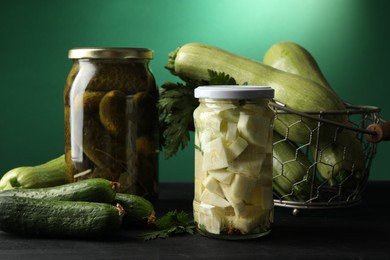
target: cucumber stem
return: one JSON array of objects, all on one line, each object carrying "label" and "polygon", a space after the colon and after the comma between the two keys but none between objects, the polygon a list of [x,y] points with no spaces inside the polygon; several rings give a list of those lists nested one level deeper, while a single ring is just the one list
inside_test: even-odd
[{"label": "cucumber stem", "polygon": [[147,220],[147,224],[150,225],[155,223],[156,217],[154,209],[151,214],[148,216]]},{"label": "cucumber stem", "polygon": [[123,207],[122,207],[118,202],[115,206],[118,211],[119,216],[121,216],[122,217],[125,213],[125,211]]}]

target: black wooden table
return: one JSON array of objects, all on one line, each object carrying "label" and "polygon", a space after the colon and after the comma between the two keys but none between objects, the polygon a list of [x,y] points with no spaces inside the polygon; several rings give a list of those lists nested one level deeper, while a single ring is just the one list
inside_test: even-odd
[{"label": "black wooden table", "polygon": [[[368,183],[364,193],[362,203],[357,206],[338,209],[303,210],[299,216],[293,216],[291,209],[275,207],[275,221],[271,234],[258,239],[242,241],[227,241],[207,238],[197,234],[153,240],[145,242],[138,236],[142,230],[123,230],[105,239],[93,240],[59,239],[29,238],[5,233],[0,231],[0,260],[15,259],[170,259],[289,259],[390,259],[390,202],[389,198],[390,188],[390,181],[381,182],[377,181]],[[193,183],[162,183],[160,197],[156,204],[156,210],[159,217],[170,210],[179,209],[192,214]]]}]

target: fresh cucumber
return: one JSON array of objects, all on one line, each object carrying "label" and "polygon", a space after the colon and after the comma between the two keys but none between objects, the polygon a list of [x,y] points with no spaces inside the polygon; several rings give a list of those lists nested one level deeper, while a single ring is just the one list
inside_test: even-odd
[{"label": "fresh cucumber", "polygon": [[148,200],[144,198],[137,195],[130,194],[124,193],[116,193],[114,202],[121,205],[125,212],[122,223],[124,226],[128,226],[142,224],[153,224],[156,218],[153,204]]},{"label": "fresh cucumber", "polygon": [[11,170],[4,174],[0,181],[0,190],[4,190],[11,189],[16,187],[31,188],[40,188],[47,187],[64,184],[68,182],[65,170],[65,157],[66,156],[62,155],[45,163],[39,165],[33,166],[28,166],[18,167]]},{"label": "fresh cucumber", "polygon": [[120,228],[123,211],[120,206],[116,207],[109,204],[103,203],[72,201],[60,201],[41,199],[23,198],[11,196],[0,196],[0,229],[6,232],[27,235],[51,237],[75,237],[79,238],[86,237],[100,237],[108,234]]},{"label": "fresh cucumber", "polygon": [[93,178],[71,183],[51,187],[41,188],[34,188],[28,189],[22,188],[18,188],[7,190],[0,192],[0,196],[10,196],[30,198],[41,199],[46,199],[68,201],[79,201],[98,202],[107,203],[111,204],[115,197],[116,192],[117,184],[108,180],[101,178]]}]

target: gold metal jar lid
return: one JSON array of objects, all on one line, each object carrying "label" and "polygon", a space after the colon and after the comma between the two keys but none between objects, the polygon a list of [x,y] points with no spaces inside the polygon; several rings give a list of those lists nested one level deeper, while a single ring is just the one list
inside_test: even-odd
[{"label": "gold metal jar lid", "polygon": [[150,49],[144,48],[75,48],[69,50],[68,57],[70,59],[153,59],[153,53]]}]

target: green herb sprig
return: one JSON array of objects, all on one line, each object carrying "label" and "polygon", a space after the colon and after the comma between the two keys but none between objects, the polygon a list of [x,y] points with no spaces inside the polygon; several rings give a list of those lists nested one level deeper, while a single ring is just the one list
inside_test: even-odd
[{"label": "green herb sprig", "polygon": [[176,210],[170,211],[163,216],[155,221],[155,226],[159,230],[146,233],[142,235],[144,241],[160,238],[166,238],[175,235],[194,234],[195,226],[193,221],[188,221],[188,214],[183,211],[179,212]]},{"label": "green herb sprig", "polygon": [[184,149],[187,145],[190,139],[189,132],[194,129],[193,120],[193,112],[198,105],[198,101],[194,96],[194,92],[195,84],[188,83],[184,84],[180,83],[174,83],[168,82],[161,86],[163,90],[161,92],[158,104],[159,112],[159,120],[162,133],[162,144],[165,149],[165,159],[168,159],[174,155],[175,155],[179,148]]},{"label": "green herb sprig", "polygon": [[162,90],[160,96],[158,104],[159,112],[159,119],[162,135],[162,145],[165,150],[165,159],[168,159],[176,154],[179,149],[183,149],[187,146],[190,139],[190,131],[194,131],[193,112],[199,104],[198,100],[194,96],[194,89],[201,85],[237,85],[236,80],[223,72],[219,73],[211,70],[209,70],[209,81],[197,81],[189,79],[184,79],[185,83],[175,83],[169,82],[165,83],[161,86]]}]

